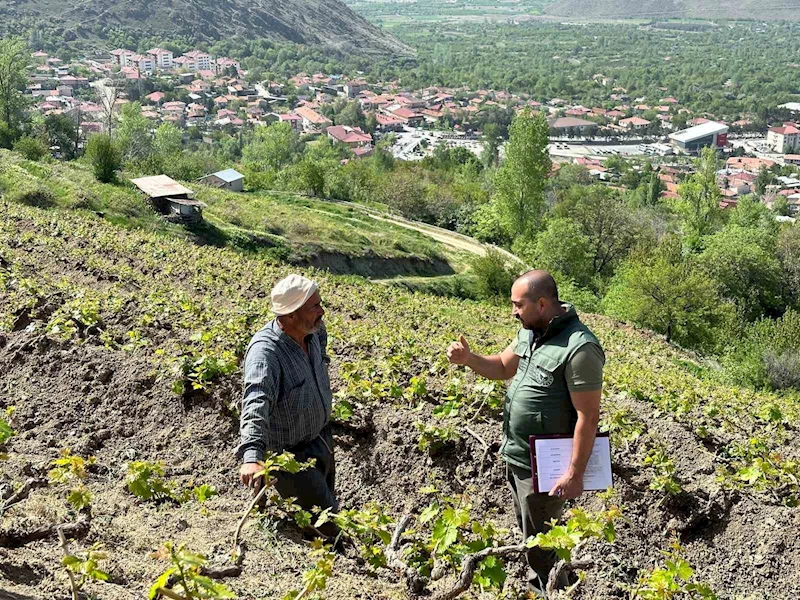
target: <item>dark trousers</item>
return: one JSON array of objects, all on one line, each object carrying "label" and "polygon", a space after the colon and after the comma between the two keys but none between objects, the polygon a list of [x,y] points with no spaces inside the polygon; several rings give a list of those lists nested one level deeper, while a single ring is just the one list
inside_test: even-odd
[{"label": "dark trousers", "polygon": [[[534,493],[530,469],[525,469],[506,463],[506,471],[507,479],[512,495],[517,521],[525,539],[550,529],[549,520],[558,519],[562,514],[565,501],[555,497],[551,497],[546,493]],[[532,548],[526,551],[526,557],[528,565],[528,589],[534,587],[544,591],[549,573],[556,561],[556,555],[554,551],[548,551],[538,548]]]},{"label": "dark trousers", "polygon": [[329,427],[325,427],[320,434],[310,442],[285,449],[295,455],[297,461],[304,462],[311,458],[316,459],[315,466],[294,474],[279,470],[275,475],[276,481],[275,487],[282,497],[296,497],[297,504],[307,511],[316,506],[322,509],[331,508],[334,512],[338,510],[338,503],[335,494],[335,464],[333,450],[333,438]]}]

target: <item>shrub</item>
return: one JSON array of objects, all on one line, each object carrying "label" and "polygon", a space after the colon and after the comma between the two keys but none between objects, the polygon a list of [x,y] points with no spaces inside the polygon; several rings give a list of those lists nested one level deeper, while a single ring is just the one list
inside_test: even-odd
[{"label": "shrub", "polygon": [[779,319],[762,319],[748,327],[744,334],[728,353],[725,358],[725,364],[728,375],[738,383],[747,384],[757,387],[772,387],[777,390],[792,387],[800,389],[800,352],[800,312],[789,310]]},{"label": "shrub", "polygon": [[13,146],[14,151],[18,152],[25,158],[32,161],[38,161],[48,154],[49,151],[47,145],[38,138],[31,136],[26,136],[18,139]]},{"label": "shrub", "polygon": [[122,167],[122,157],[120,149],[109,135],[105,134],[96,134],[89,139],[86,149],[86,154],[93,167],[95,176],[98,181],[105,183],[112,183],[116,181],[116,172]]},{"label": "shrub", "polygon": [[472,269],[477,279],[476,284],[477,292],[481,298],[492,299],[499,299],[508,297],[511,286],[518,275],[506,265],[506,258],[498,251],[490,248],[485,255],[475,258],[472,262]]},{"label": "shrub", "polygon": [[12,191],[8,193],[9,200],[30,206],[40,208],[48,208],[53,206],[57,203],[54,194],[47,188],[41,185],[26,182],[21,185]]},{"label": "shrub", "polygon": [[769,352],[764,357],[764,361],[767,377],[772,388],[778,390],[782,390],[790,388],[800,389],[800,351],[789,351],[779,355]]}]

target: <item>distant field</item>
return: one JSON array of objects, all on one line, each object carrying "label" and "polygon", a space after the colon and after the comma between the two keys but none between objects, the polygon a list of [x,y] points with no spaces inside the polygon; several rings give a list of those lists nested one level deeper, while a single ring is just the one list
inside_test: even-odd
[{"label": "distant field", "polygon": [[489,2],[485,0],[453,0],[446,2],[438,0],[418,0],[417,2],[372,0],[344,0],[349,7],[369,20],[385,26],[401,23],[420,22],[433,22],[446,20],[505,19],[542,14],[544,7],[549,4],[548,0],[518,0]]}]

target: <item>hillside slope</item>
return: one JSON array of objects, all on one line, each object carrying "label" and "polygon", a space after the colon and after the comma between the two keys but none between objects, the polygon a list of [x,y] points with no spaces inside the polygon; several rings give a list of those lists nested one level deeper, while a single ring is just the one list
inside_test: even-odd
[{"label": "hillside slope", "polygon": [[8,197],[39,205],[92,211],[119,225],[140,228],[215,246],[229,246],[257,253],[271,260],[281,259],[289,263],[324,268],[339,274],[354,274],[370,277],[391,277],[401,275],[435,276],[452,274],[463,261],[454,251],[422,234],[372,217],[358,207],[328,202],[287,193],[234,193],[184,181],[207,206],[204,210],[205,224],[190,230],[166,222],[149,207],[144,198],[131,184],[109,185],[97,182],[88,166],[80,163],[37,163],[25,160],[19,154],[0,149],[0,191]]},{"label": "hillside slope", "polygon": [[[109,582],[88,582],[85,591],[105,600],[139,599],[167,565],[150,555],[164,540],[174,540],[223,564],[248,493],[237,482],[236,445],[242,352],[251,334],[270,319],[268,289],[290,270],[230,249],[208,247],[162,233],[120,229],[100,218],[56,207],[34,208],[5,199],[0,202],[0,410],[14,407],[9,420],[16,433],[0,449],[10,457],[0,464],[0,498],[6,498],[28,479],[43,482],[62,448],[84,458],[96,456],[84,478],[35,488],[28,498],[0,512],[0,588],[17,599],[67,599],[68,583],[61,564],[62,551],[48,526],[78,520],[73,550],[101,543],[109,554]],[[614,599],[663,560],[662,554],[676,537],[698,580],[710,582],[720,598],[789,598],[800,586],[799,450],[795,441],[800,411],[798,397],[754,392],[716,384],[699,362],[653,336],[602,317],[584,315],[608,353],[602,427],[612,434],[616,499],[624,509],[613,548],[595,541],[584,549],[595,561],[572,597],[582,600]],[[477,521],[491,520],[511,531],[496,534],[501,543],[516,539],[502,463],[498,458],[503,384],[489,385],[448,364],[443,349],[461,333],[482,353],[506,346],[517,328],[505,308],[407,293],[311,270],[307,273],[319,281],[326,307],[335,402],[351,409],[336,413],[337,485],[344,509],[372,508],[390,532],[405,509],[417,511],[435,498],[455,497]],[[314,563],[294,524],[274,514],[251,520],[243,529],[247,550],[241,573],[224,581],[241,597],[278,597],[302,586],[301,570]],[[404,598],[404,586],[390,569],[366,565],[358,544],[338,555],[325,597],[331,600]],[[220,493],[206,502],[143,501],[129,493],[125,482],[127,462],[162,460],[177,491],[208,483]],[[78,514],[65,502],[68,491],[79,483],[92,492],[91,509]],[[439,448],[426,451],[417,423],[448,433]],[[521,563],[511,560],[509,586],[521,582]],[[600,504],[596,494],[585,494],[577,505],[593,510]],[[452,569],[433,586],[442,589],[454,581]]]},{"label": "hillside slope", "polygon": [[674,18],[701,19],[763,20],[798,20],[799,16],[796,5],[778,0],[768,0],[764,2],[757,0],[577,0],[555,0],[544,9],[546,14],[582,20],[587,19],[621,19],[628,18],[656,20]]},{"label": "hillside slope", "polygon": [[411,52],[407,46],[381,31],[353,12],[339,0],[241,0],[170,0],[166,2],[131,2],[68,0],[61,2],[50,0],[20,0],[0,4],[0,17],[5,24],[23,23],[29,27],[56,27],[70,34],[68,38],[79,40],[105,38],[113,30],[172,40],[181,37],[197,41],[213,41],[241,35],[249,39],[264,38],[289,41],[301,44],[323,44],[345,52],[358,51],[370,54],[407,54]]}]

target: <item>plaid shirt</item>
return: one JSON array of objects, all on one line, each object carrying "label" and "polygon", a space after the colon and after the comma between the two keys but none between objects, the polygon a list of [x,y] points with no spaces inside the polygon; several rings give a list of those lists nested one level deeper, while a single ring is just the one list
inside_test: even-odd
[{"label": "plaid shirt", "polygon": [[267,450],[279,452],[300,444],[312,441],[329,421],[332,407],[332,396],[328,371],[329,358],[326,353],[327,335],[324,325],[318,333],[307,336],[308,354],[288,335],[281,330],[277,320],[273,320],[253,336],[247,349],[244,370],[244,390],[240,420],[241,442],[235,453],[246,463],[261,460]]}]

